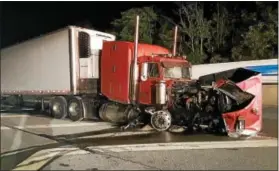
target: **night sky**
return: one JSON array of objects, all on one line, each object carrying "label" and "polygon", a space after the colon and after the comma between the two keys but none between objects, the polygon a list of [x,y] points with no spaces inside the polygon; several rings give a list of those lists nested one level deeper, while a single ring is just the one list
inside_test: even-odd
[{"label": "night sky", "polygon": [[171,6],[176,6],[171,2],[110,2],[104,1],[106,2],[2,2],[2,9],[1,30],[2,34],[1,41],[1,46],[4,47],[32,38],[63,27],[69,25],[81,25],[89,23],[94,28],[101,31],[104,31],[110,28],[110,23],[112,20],[120,17],[120,12],[135,7],[149,6],[153,5],[157,8],[163,9],[165,13],[171,13],[172,11]]},{"label": "night sky", "polygon": [[[152,1],[148,2],[144,1],[141,2],[137,1],[124,1],[120,2],[110,1],[90,2],[86,1],[82,2],[74,1],[76,2],[29,2],[0,2],[1,20],[1,48],[53,31],[69,25],[75,25],[79,26],[90,25],[97,30],[104,31],[110,30],[111,27],[110,22],[119,17],[121,12],[135,7],[152,6],[157,10],[159,9],[161,14],[171,17],[175,8],[177,8],[175,2],[168,1],[156,2]],[[225,2],[228,9],[232,8],[233,4],[238,4],[237,9],[245,8],[248,9],[253,9],[253,2],[249,2]],[[205,8],[205,15],[211,15],[210,7],[215,2],[204,2]]]}]

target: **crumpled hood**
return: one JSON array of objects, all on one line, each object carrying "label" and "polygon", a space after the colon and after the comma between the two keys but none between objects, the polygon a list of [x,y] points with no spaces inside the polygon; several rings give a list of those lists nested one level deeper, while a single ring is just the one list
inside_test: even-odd
[{"label": "crumpled hood", "polygon": [[245,91],[244,91],[237,86],[234,82],[227,80],[220,80],[216,83],[217,85],[216,89],[217,89],[221,92],[225,94],[234,100],[235,100],[238,105],[243,104],[243,103],[252,99],[255,97],[254,95]]}]

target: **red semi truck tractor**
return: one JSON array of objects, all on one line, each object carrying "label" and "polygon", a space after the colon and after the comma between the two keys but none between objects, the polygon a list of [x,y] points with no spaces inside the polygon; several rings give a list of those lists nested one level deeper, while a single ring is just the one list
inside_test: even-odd
[{"label": "red semi truck tractor", "polygon": [[[21,43],[1,50],[1,95],[35,96],[42,98],[42,105],[47,98],[49,102],[48,109],[53,117],[62,119],[68,117],[74,121],[96,118],[110,122],[131,125],[146,115],[153,128],[159,131],[167,131],[173,124],[183,126],[190,130],[198,130],[202,127],[211,130],[227,133],[241,132],[248,129],[257,132],[261,130],[261,103],[260,99],[261,79],[259,73],[239,68],[239,69],[209,75],[202,77],[198,80],[191,80],[191,64],[183,57],[177,56],[175,51],[176,43],[176,31],[174,38],[174,47],[172,52],[160,46],[138,43],[138,35],[139,17],[137,17],[135,33],[135,42],[116,41],[113,35],[92,30],[71,26],[44,36]],[[255,84],[250,86],[257,86],[256,91],[246,92],[245,87],[240,88],[237,84],[246,84],[253,78],[257,78]]]}]

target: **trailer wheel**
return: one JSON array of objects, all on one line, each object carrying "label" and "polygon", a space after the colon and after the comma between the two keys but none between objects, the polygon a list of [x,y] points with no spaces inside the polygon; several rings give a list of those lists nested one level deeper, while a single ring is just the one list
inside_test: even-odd
[{"label": "trailer wheel", "polygon": [[76,97],[72,98],[69,102],[68,109],[68,114],[69,118],[73,121],[79,121],[83,119],[84,115],[83,101],[82,100],[80,97]]},{"label": "trailer wheel", "polygon": [[51,114],[52,114],[54,118],[59,119],[63,119],[67,117],[67,100],[62,96],[56,96],[58,97],[54,97],[50,102],[50,108]]}]

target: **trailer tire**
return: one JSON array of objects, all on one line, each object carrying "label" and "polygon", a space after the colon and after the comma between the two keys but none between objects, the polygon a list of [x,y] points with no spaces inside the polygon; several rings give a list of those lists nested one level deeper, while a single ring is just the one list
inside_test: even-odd
[{"label": "trailer tire", "polygon": [[79,97],[74,97],[71,99],[70,100],[68,104],[68,114],[69,118],[73,121],[81,121],[84,117],[84,105],[82,99]]},{"label": "trailer tire", "polygon": [[50,111],[52,116],[57,119],[65,119],[67,116],[67,101],[65,97],[61,96],[56,96],[58,97],[54,97],[50,102]]}]

